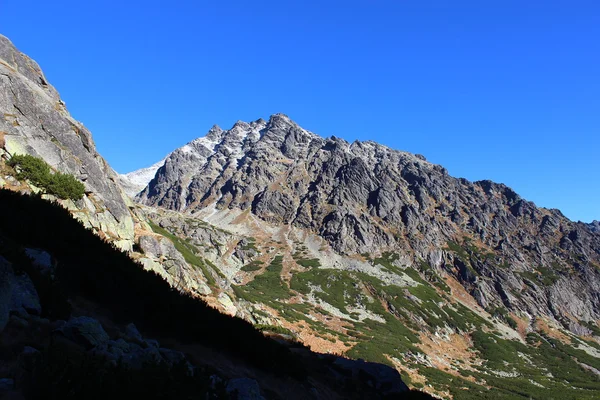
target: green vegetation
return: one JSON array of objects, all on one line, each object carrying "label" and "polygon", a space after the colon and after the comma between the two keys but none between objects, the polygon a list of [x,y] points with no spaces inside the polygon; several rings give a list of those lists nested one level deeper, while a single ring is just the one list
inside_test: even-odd
[{"label": "green vegetation", "polygon": [[304,258],[308,250],[306,246],[301,245],[297,248],[300,249],[293,254],[293,258],[297,264],[302,266],[306,268],[317,268],[321,266],[320,261],[315,258]]},{"label": "green vegetation", "polygon": [[154,232],[159,234],[170,240],[178,251],[182,254],[187,263],[201,270],[209,285],[215,285],[215,280],[213,276],[210,272],[209,267],[204,259],[203,259],[195,254],[199,252],[192,244],[181,239],[164,228],[163,228],[151,221],[148,222]]},{"label": "green vegetation", "polygon": [[253,327],[262,332],[267,332],[281,334],[290,336],[294,336],[293,332],[286,328],[281,326],[277,326],[264,324],[258,324]]},{"label": "green vegetation", "polygon": [[28,155],[15,155],[6,163],[11,167],[15,168],[17,172],[16,177],[21,180],[25,179],[30,181],[34,185],[42,189],[47,193],[62,199],[80,200],[85,193],[85,187],[83,183],[75,178],[73,175],[56,172],[52,173],[50,166],[44,160]]},{"label": "green vegetation", "polygon": [[255,239],[253,238],[246,238],[246,242],[242,247],[241,249],[245,251],[252,250],[258,252],[258,250],[255,243]]},{"label": "green vegetation", "polygon": [[515,319],[510,316],[507,309],[505,307],[499,306],[501,307],[496,307],[489,310],[488,311],[491,315],[507,323],[511,328],[515,329],[519,326],[518,325]]},{"label": "green vegetation", "polygon": [[555,270],[541,266],[539,266],[532,271],[524,271],[520,273],[521,276],[531,281],[539,284],[540,283],[545,286],[550,286],[557,282],[560,277],[554,272]]},{"label": "green vegetation", "polygon": [[344,271],[327,269],[315,269],[308,271],[294,274],[290,285],[293,290],[306,295],[311,292],[310,286],[320,287],[320,290],[313,291],[314,296],[330,304],[343,312],[348,313],[347,305],[354,305],[361,297],[361,293],[356,280],[348,271]]},{"label": "green vegetation", "polygon": [[321,266],[320,261],[317,259],[295,259],[296,263],[306,268],[317,268]]},{"label": "green vegetation", "polygon": [[263,303],[274,306],[280,306],[280,300],[288,299],[291,295],[290,290],[285,282],[281,278],[283,256],[277,255],[266,268],[264,273],[256,276],[251,282],[243,286],[233,286],[234,291],[237,296],[253,303]]},{"label": "green vegetation", "polygon": [[264,262],[257,260],[256,260],[244,265],[241,269],[242,271],[247,272],[252,272],[260,270],[264,264]]},{"label": "green vegetation", "polygon": [[581,324],[591,330],[593,335],[598,336],[600,336],[600,327],[593,322],[589,321],[580,321]]}]

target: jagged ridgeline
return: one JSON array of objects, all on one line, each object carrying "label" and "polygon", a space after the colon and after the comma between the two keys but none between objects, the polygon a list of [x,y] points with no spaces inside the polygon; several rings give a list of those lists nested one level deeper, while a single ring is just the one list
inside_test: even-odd
[{"label": "jagged ridgeline", "polygon": [[[155,209],[156,222],[179,240],[192,244],[200,256],[213,254],[213,261],[231,282],[217,283],[219,297],[225,292],[235,301],[224,308],[258,324],[282,326],[310,346],[395,366],[413,387],[422,387],[443,397],[546,398],[560,390],[562,398],[593,398],[598,396],[600,292],[600,237],[594,225],[570,221],[557,210],[539,208],[502,184],[453,178],[443,167],[429,163],[425,157],[391,149],[373,142],[348,142],[337,137],[323,138],[304,129],[286,116],[278,113],[265,120],[238,122],[228,131],[215,126],[207,134],[172,152],[152,167],[120,178],[126,181],[132,175],[139,186],[144,176],[148,185],[135,197],[138,202]],[[198,223],[211,224],[230,233],[219,238],[217,255],[204,244]]]},{"label": "jagged ridgeline", "polygon": [[373,142],[347,142],[339,138],[324,138],[303,129],[284,115],[276,114],[267,121],[238,122],[228,131],[214,126],[205,137],[193,141],[169,155],[137,199],[142,203],[205,217],[220,212],[248,212],[265,224],[294,227],[324,239],[332,250],[341,255],[377,257],[386,252],[399,255],[399,263],[416,269],[424,263],[436,270],[454,276],[484,309],[505,306],[527,317],[546,316],[576,334],[592,334],[587,324],[600,320],[600,235],[592,230],[592,225],[570,221],[557,210],[538,208],[504,185],[487,181],[471,182],[451,177],[443,167],[429,163],[421,156],[394,150]]}]

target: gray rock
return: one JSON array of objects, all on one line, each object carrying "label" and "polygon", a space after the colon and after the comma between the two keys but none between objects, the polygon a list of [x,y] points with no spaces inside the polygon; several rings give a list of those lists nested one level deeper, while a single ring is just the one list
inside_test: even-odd
[{"label": "gray rock", "polygon": [[14,389],[14,385],[15,383],[13,379],[6,378],[2,378],[1,380],[0,378],[0,394],[10,391]]},{"label": "gray rock", "polygon": [[207,294],[211,292],[209,288],[202,282],[206,279],[203,274],[201,269],[187,263],[185,258],[175,247],[171,240],[164,237],[153,235],[143,235],[139,237],[139,246],[145,257],[141,261],[145,268],[154,271],[160,275],[173,286],[179,288],[184,289],[201,294]]},{"label": "gray rock", "polygon": [[[475,295],[481,306],[488,307],[504,305],[512,311],[547,317],[556,321],[600,319],[600,272],[595,266],[600,265],[600,236],[597,222],[589,224],[571,222],[557,210],[544,210],[523,199],[509,187],[489,181],[472,182],[451,177],[444,167],[427,162],[425,157],[391,149],[370,141],[349,143],[337,137],[323,138],[300,127],[284,115],[275,114],[268,121],[238,122],[229,131],[214,126],[204,138],[197,139],[170,154],[148,185],[136,198],[141,203],[194,214],[206,208],[249,210],[255,217],[271,224],[291,225],[322,237],[337,253],[378,255],[385,251],[396,253],[415,268],[424,259],[437,270],[443,269],[460,281],[468,292]],[[464,250],[458,254],[447,246],[454,241]],[[249,256],[234,248],[234,255],[244,262]],[[526,293],[519,292],[527,280],[530,285]],[[184,237],[190,237],[190,231],[181,231]],[[538,275],[535,282],[528,278]]]},{"label": "gray rock", "polygon": [[15,379],[20,388],[21,387],[26,386],[28,379],[32,376],[35,371],[36,366],[42,357],[41,352],[34,348],[29,346],[25,346],[23,350],[19,355],[15,374]]},{"label": "gray rock", "polygon": [[22,274],[14,277],[14,281],[11,302],[11,310],[23,310],[30,314],[37,315],[41,315],[41,309],[40,300],[36,290],[29,276]]},{"label": "gray rock", "polygon": [[141,334],[135,325],[136,324],[130,323],[125,328],[125,336],[126,340],[130,341],[134,341],[135,343],[139,343],[143,342],[143,338]]},{"label": "gray rock", "polygon": [[354,380],[363,380],[368,385],[372,387],[382,394],[387,396],[392,395],[398,395],[409,391],[409,389],[402,380],[397,370],[386,365],[374,363],[366,362],[362,360],[353,360],[342,358],[337,358],[334,363],[334,366],[347,372],[342,374],[346,376],[349,374]]},{"label": "gray rock", "polygon": [[11,326],[16,327],[21,329],[25,329],[29,328],[30,325],[27,319],[20,317],[16,315],[11,315],[10,318],[9,322]]},{"label": "gray rock", "polygon": [[86,189],[86,194],[83,200],[77,202],[63,201],[64,205],[74,211],[79,211],[73,214],[88,227],[105,236],[123,249],[130,249],[133,243],[134,227],[132,216],[128,206],[132,203],[117,183],[117,175],[97,152],[90,132],[80,123],[70,116],[58,93],[47,80],[37,63],[17,50],[7,38],[0,34],[0,116],[0,130],[3,134],[4,149],[9,154],[29,154],[42,158],[58,171],[72,174],[84,182]]},{"label": "gray rock", "polygon": [[40,269],[40,271],[52,274],[55,268],[55,264],[51,255],[47,252],[43,250],[39,249],[30,248],[26,248],[25,253],[32,261],[34,265]]},{"label": "gray rock", "polygon": [[110,338],[98,321],[89,317],[83,316],[70,319],[59,331],[61,333],[68,339],[89,349],[107,343]]},{"label": "gray rock", "polygon": [[143,368],[148,365],[152,365],[160,363],[162,359],[161,355],[158,349],[154,347],[150,347],[146,348],[139,348],[132,351],[121,356],[120,361],[127,367],[135,370],[139,370]]},{"label": "gray rock", "polygon": [[147,348],[148,347],[159,348],[160,346],[159,342],[157,340],[153,339],[147,339],[143,341]]},{"label": "gray rock", "polygon": [[168,362],[170,365],[177,364],[186,360],[186,356],[181,352],[169,349],[163,348],[159,348],[159,351],[164,360]]},{"label": "gray rock", "polygon": [[228,381],[226,388],[226,392],[232,396],[236,395],[235,399],[240,400],[264,400],[264,398],[261,394],[260,386],[256,380],[248,378],[236,378]]},{"label": "gray rock", "polygon": [[11,308],[11,303],[14,278],[13,268],[7,260],[0,256],[0,332],[2,332],[9,320],[9,315]]}]

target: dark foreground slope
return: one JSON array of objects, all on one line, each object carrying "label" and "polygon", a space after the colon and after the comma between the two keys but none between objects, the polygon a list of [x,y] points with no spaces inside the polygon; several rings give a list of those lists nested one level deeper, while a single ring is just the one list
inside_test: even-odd
[{"label": "dark foreground slope", "polygon": [[[383,365],[351,361],[312,353],[301,346],[267,338],[244,321],[221,314],[200,301],[174,290],[158,276],[144,270],[127,256],[83,227],[62,207],[39,198],[0,189],[0,259],[1,269],[0,324],[2,344],[0,348],[0,378],[5,378],[0,395],[10,393],[17,398],[37,398],[43,393],[45,398],[107,398],[127,391],[152,398],[201,398],[203,392],[212,397],[236,396],[235,386],[239,384],[238,393],[254,388],[267,398],[419,398],[421,393],[409,393],[396,371]],[[147,335],[187,350],[189,354],[160,347],[157,341],[144,339]],[[198,354],[213,354],[215,359],[199,359]],[[253,379],[231,379],[254,377],[261,386],[252,386]]]}]

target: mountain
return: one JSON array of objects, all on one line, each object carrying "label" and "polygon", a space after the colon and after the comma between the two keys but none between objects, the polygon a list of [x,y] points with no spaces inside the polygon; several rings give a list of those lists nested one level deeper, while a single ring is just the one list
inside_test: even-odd
[{"label": "mountain", "polygon": [[[91,134],[82,124],[71,117],[57,91],[47,80],[37,63],[22,53],[5,37],[0,34],[0,145],[0,155],[28,154],[42,158],[54,169],[60,172],[72,174],[85,183],[86,193],[83,199],[76,202],[64,202],[67,207],[77,211],[75,215],[88,227],[112,241],[121,248],[131,250],[134,237],[134,218],[129,209],[134,205],[117,183],[118,176],[96,150]],[[6,185],[0,180],[0,186]]]},{"label": "mountain", "polygon": [[[105,399],[128,393],[145,398],[266,399],[431,398],[421,392],[409,390],[397,370],[386,365],[313,352],[280,327],[270,326],[255,327],[242,319],[225,315],[205,302],[214,293],[222,303],[227,296],[215,287],[224,281],[209,280],[212,263],[153,221],[179,221],[180,215],[133,204],[118,183],[122,180],[96,151],[90,132],[70,117],[58,95],[35,62],[17,50],[7,38],[0,35],[0,208],[5,212],[0,220],[0,398],[76,398]],[[229,241],[232,235],[207,224],[197,227],[195,239]],[[84,193],[63,195],[73,182],[73,187],[85,187]],[[145,179],[143,173],[127,176],[134,182]],[[217,252],[207,248],[205,256]]]},{"label": "mountain", "polygon": [[[397,253],[403,264],[414,268],[424,261],[435,269],[444,270],[456,277],[484,308],[499,306],[533,316],[548,316],[575,332],[587,332],[580,322],[597,321],[600,317],[600,273],[600,236],[584,224],[571,222],[558,211],[538,208],[504,185],[488,181],[472,182],[451,177],[443,167],[429,163],[421,156],[393,150],[373,142],[348,142],[334,137],[325,139],[303,129],[283,114],[271,116],[269,121],[239,122],[226,131],[214,126],[204,138],[197,139],[169,155],[155,177],[138,197],[143,204],[191,213],[207,208],[248,210],[262,221],[301,228],[320,236],[338,253],[349,255]],[[547,271],[553,284],[545,285],[539,279]],[[458,252],[450,251],[454,246],[468,247]]]},{"label": "mountain", "polygon": [[[275,114],[268,121],[238,122],[228,131],[215,126],[205,135],[172,152],[136,200],[145,206],[155,229],[202,259],[202,272],[211,291],[204,298],[227,313],[239,316],[258,325],[282,326],[312,348],[392,365],[403,373],[403,379],[442,397],[473,398],[546,398],[560,389],[565,398],[592,398],[597,395],[600,348],[600,236],[591,225],[570,221],[557,210],[540,209],[501,183],[452,178],[442,166],[431,164],[424,157],[392,149],[370,141],[349,143],[337,137],[323,138],[304,129],[282,114]],[[559,367],[553,359],[573,360]]]},{"label": "mountain", "polygon": [[144,189],[154,177],[157,170],[165,163],[166,158],[148,167],[144,168],[125,174],[119,174],[119,182],[124,191],[131,197],[133,197]]}]

